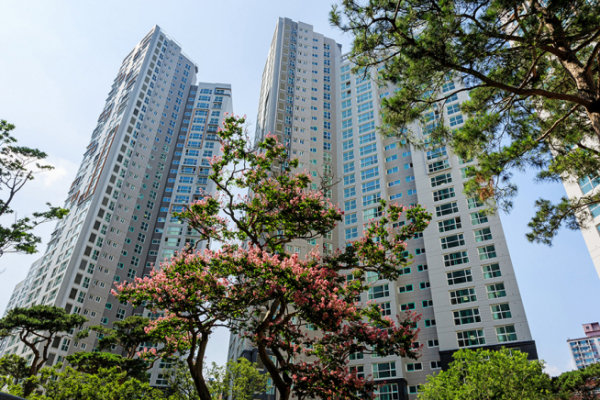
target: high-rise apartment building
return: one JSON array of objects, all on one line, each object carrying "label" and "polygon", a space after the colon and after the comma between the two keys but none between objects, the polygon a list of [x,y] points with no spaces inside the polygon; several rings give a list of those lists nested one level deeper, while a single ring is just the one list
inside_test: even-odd
[{"label": "high-rise apartment building", "polygon": [[[279,18],[263,73],[260,94],[255,141],[259,142],[269,133],[277,135],[279,142],[284,143],[287,147],[291,156],[300,160],[299,168],[309,170],[314,179],[313,188],[317,188],[318,176],[331,182],[338,156],[336,141],[336,116],[338,100],[336,73],[341,53],[341,47],[334,40],[314,31],[312,26],[301,22],[295,22],[286,18]],[[297,240],[287,245],[286,251],[305,254],[317,244],[326,253],[331,253],[339,242],[338,231],[333,231],[327,236],[309,241]],[[244,357],[261,365],[257,350],[248,341],[232,334],[229,349],[229,359]],[[327,194],[335,205],[337,201],[338,191],[330,190]],[[260,398],[268,399],[274,398],[275,393],[273,387]]]},{"label": "high-rise apartment building", "polygon": [[[394,88],[378,85],[376,69],[353,75],[351,62],[341,58],[339,76],[340,102],[338,116],[338,132],[339,154],[336,175],[342,179],[339,198],[345,212],[342,239],[337,245],[342,248],[344,241],[357,239],[363,224],[379,216],[381,211],[376,201],[382,199],[406,205],[420,204],[434,215],[430,226],[420,235],[409,242],[408,251],[414,258],[413,263],[397,282],[379,281],[373,276],[372,288],[362,296],[361,301],[377,301],[388,316],[410,309],[421,313],[419,342],[424,346],[419,360],[399,360],[394,357],[379,357],[371,361],[367,355],[356,355],[350,364],[386,382],[385,393],[402,392],[402,383],[406,383],[408,395],[416,395],[419,384],[425,382],[426,376],[448,366],[455,351],[461,348],[485,347],[495,349],[503,346],[520,348],[534,358],[538,357],[532,340],[499,216],[482,214],[483,204],[472,198],[466,198],[463,191],[467,167],[477,161],[458,159],[449,147],[433,146],[419,150],[396,139],[385,139],[374,130],[381,124],[381,100],[391,95]],[[428,134],[442,118],[451,127],[460,126],[464,121],[459,104],[467,98],[465,91],[452,95],[443,108],[433,107],[424,117],[426,123],[414,125],[408,128],[426,142]],[[442,89],[447,96],[460,89],[460,82],[448,81]],[[389,386],[394,378],[398,380],[398,389]]]},{"label": "high-rise apartment building", "polygon": [[595,323],[583,324],[582,326],[586,336],[581,338],[566,340],[569,344],[572,357],[575,364],[578,369],[584,368],[592,364],[600,362],[600,355],[599,351],[600,347],[600,324],[596,321]]},{"label": "high-rise apartment building", "polygon": [[[592,217],[592,222],[581,230],[582,234],[597,272],[600,277],[600,205],[596,204],[589,207],[589,211]],[[576,199],[586,196],[597,194],[600,183],[600,177],[589,177],[578,182],[573,182],[569,180],[563,180],[563,184],[568,197]]]},{"label": "high-rise apartment building", "polygon": [[[213,189],[207,179],[210,168],[207,160],[221,151],[215,134],[226,112],[232,112],[231,86],[227,84],[196,83],[197,65],[182,51],[181,46],[156,25],[124,59],[115,79],[65,203],[70,212],[66,218],[58,222],[43,256],[32,265],[26,279],[17,285],[7,308],[28,307],[36,304],[55,305],[87,317],[90,325],[104,325],[111,327],[112,323],[132,315],[148,315],[149,311],[119,302],[111,293],[115,282],[126,282],[148,274],[156,264],[183,248],[186,243],[195,244],[197,237],[191,229],[170,215]],[[53,364],[78,351],[91,351],[96,347],[96,335],[80,341],[69,335],[52,344],[48,365]],[[2,341],[1,354],[15,354],[31,358],[29,350],[14,336]],[[161,373],[162,364],[156,363],[151,383],[159,385],[166,383]]]},{"label": "high-rise apartment building", "polygon": [[[318,176],[331,182],[338,155],[336,151],[336,112],[337,108],[336,72],[341,54],[341,47],[334,40],[314,31],[312,26],[301,22],[295,22],[286,18],[279,18],[269,50],[269,54],[263,71],[259,101],[255,141],[259,142],[269,133],[277,135],[278,141],[286,145],[291,156],[300,160],[299,169],[308,169],[315,180],[312,188],[317,189]],[[287,245],[286,251],[305,254],[317,244],[326,253],[331,253],[339,241],[338,231],[333,231],[327,236],[309,241],[297,240]],[[262,365],[258,352],[248,341],[233,334],[230,339],[228,359],[243,357]],[[276,396],[274,388],[268,382],[269,391],[256,397],[266,400],[272,400]],[[326,194],[336,204],[338,194],[336,190],[331,190]]]},{"label": "high-rise apartment building", "polygon": [[[344,220],[329,236],[310,242],[291,243],[286,250],[304,255],[317,243],[326,253],[360,237],[364,224],[381,216],[380,199],[408,205],[419,203],[433,213],[433,220],[425,232],[409,242],[408,251],[415,259],[398,281],[379,280],[377,276],[367,276],[372,288],[361,296],[361,302],[376,301],[384,314],[393,316],[409,309],[422,314],[419,341],[423,346],[422,356],[417,360],[352,354],[349,364],[362,375],[372,375],[380,384],[379,396],[386,400],[415,398],[420,384],[425,382],[426,376],[448,366],[454,352],[462,348],[518,348],[537,359],[535,344],[531,336],[499,216],[482,214],[483,205],[475,199],[466,198],[463,191],[467,167],[477,161],[458,159],[447,146],[419,150],[396,139],[385,139],[376,132],[381,123],[380,106],[382,100],[395,89],[379,85],[376,70],[352,74],[352,63],[341,54],[341,48],[333,40],[316,33],[310,25],[279,18],[262,79],[256,137],[259,141],[266,133],[273,132],[289,148],[291,156],[299,158],[301,168],[310,170],[311,175],[339,182],[328,196],[344,210]],[[443,109],[433,107],[425,117],[427,124],[416,124],[410,128],[425,140],[433,127],[442,118],[451,126],[459,126],[465,121],[459,106],[468,96],[463,91],[450,98]],[[260,360],[249,342],[232,335],[228,358],[245,357],[260,364]],[[448,81],[442,90],[447,96],[460,89],[460,82]],[[265,398],[276,395],[273,390]]]}]

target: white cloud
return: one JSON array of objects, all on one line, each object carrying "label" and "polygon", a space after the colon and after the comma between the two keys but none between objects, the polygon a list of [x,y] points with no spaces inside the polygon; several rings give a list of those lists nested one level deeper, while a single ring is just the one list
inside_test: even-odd
[{"label": "white cloud", "polygon": [[[49,187],[61,181],[69,175],[73,171],[72,167],[70,170],[66,167],[62,165],[53,165],[55,169],[43,172],[39,175],[38,179],[40,179],[44,187]],[[61,160],[63,164],[71,164],[68,160]]]},{"label": "white cloud", "polygon": [[545,372],[549,374],[551,376],[557,376],[561,374],[566,371],[563,371],[559,368],[553,365],[546,365],[545,370]]}]

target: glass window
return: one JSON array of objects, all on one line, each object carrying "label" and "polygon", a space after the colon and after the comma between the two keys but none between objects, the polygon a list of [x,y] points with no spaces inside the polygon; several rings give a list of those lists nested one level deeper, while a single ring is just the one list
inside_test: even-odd
[{"label": "glass window", "polygon": [[452,105],[446,107],[448,115],[451,115],[455,113],[460,112],[460,104],[456,103]]},{"label": "glass window", "polygon": [[468,200],[467,198],[468,208],[471,209],[481,207],[485,204],[478,198],[469,198]]},{"label": "glass window", "polygon": [[453,311],[454,324],[457,325],[455,326],[482,322],[479,313],[479,308],[471,308],[473,309],[468,309]]},{"label": "glass window", "polygon": [[495,263],[496,264],[493,264],[482,266],[482,270],[484,278],[484,279],[488,279],[498,277],[502,276],[501,275],[499,264]]},{"label": "glass window", "polygon": [[377,144],[375,143],[368,145],[360,148],[360,156],[363,156],[371,153],[376,151],[377,149]]},{"label": "glass window", "polygon": [[579,181],[579,184],[584,195],[590,192],[593,188],[597,187],[600,183],[600,177],[598,177],[590,179],[590,177],[585,177]]},{"label": "glass window", "polygon": [[450,127],[453,127],[460,124],[464,123],[464,119],[462,115],[463,114],[458,114],[458,115],[450,117],[449,119],[450,125]]},{"label": "glass window", "polygon": [[463,304],[477,301],[476,293],[474,288],[465,288],[467,289],[462,289],[448,292],[450,293],[451,304],[454,305]]},{"label": "glass window", "polygon": [[590,212],[594,218],[600,216],[600,204],[595,204],[591,206],[589,206],[589,208]]},{"label": "glass window", "polygon": [[449,164],[448,160],[442,160],[432,163],[428,164],[428,172],[430,173],[438,171],[445,169],[450,168],[450,164]]},{"label": "glass window", "polygon": [[447,277],[448,285],[460,284],[463,283],[472,282],[473,278],[472,277],[471,270],[469,269],[463,269],[465,270],[460,270],[447,273]]},{"label": "glass window", "polygon": [[354,171],[354,162],[350,162],[352,163],[344,164],[343,166],[344,174],[346,174],[350,172]]},{"label": "glass window", "polygon": [[368,221],[372,219],[381,217],[382,215],[382,207],[374,207],[376,208],[372,208],[363,210],[363,221]]},{"label": "glass window", "polygon": [[442,249],[447,249],[465,245],[464,235],[461,233],[462,234],[458,234],[445,237],[440,239]]},{"label": "glass window", "polygon": [[441,204],[443,205],[436,206],[436,216],[438,217],[451,214],[459,211],[457,204],[457,202],[450,202],[452,203]]},{"label": "glass window", "polygon": [[382,316],[390,316],[391,314],[391,306],[390,302],[384,302],[386,303],[381,303],[379,304],[380,312]]},{"label": "glass window", "polygon": [[497,338],[500,343],[511,341],[516,341],[517,339],[516,331],[514,325],[507,325],[509,326],[496,327],[496,332]]},{"label": "glass window", "polygon": [[362,193],[366,193],[370,191],[380,189],[380,184],[379,179],[376,179],[376,180],[368,182],[362,184]]},{"label": "glass window", "polygon": [[376,286],[369,288],[368,293],[368,299],[371,300],[386,297],[390,296],[389,295],[389,285],[387,284],[383,284],[385,285]]},{"label": "glass window", "polygon": [[490,245],[480,248],[478,248],[479,259],[481,260],[485,260],[498,257],[497,256],[496,251],[494,245]]},{"label": "glass window", "polygon": [[457,333],[458,347],[466,347],[482,345],[486,344],[485,340],[484,333],[482,329],[478,330],[473,330],[458,332]]},{"label": "glass window", "polygon": [[492,239],[491,229],[488,227],[489,228],[485,228],[478,230],[474,231],[475,238],[476,242],[480,242],[490,240]]},{"label": "glass window", "polygon": [[376,379],[390,378],[396,376],[396,362],[387,362],[383,363],[373,364],[373,378]]},{"label": "glass window", "polygon": [[441,157],[447,156],[447,152],[446,147],[440,147],[442,148],[437,148],[430,150],[426,152],[426,156],[428,161]]},{"label": "glass window", "polygon": [[506,291],[504,283],[495,283],[497,284],[493,284],[486,286],[486,290],[488,295],[488,298],[491,299],[497,298],[506,297]]},{"label": "glass window", "polygon": [[409,285],[401,286],[398,289],[399,293],[404,293],[413,291],[413,285],[411,284],[407,284]]},{"label": "glass window", "polygon": [[408,363],[407,362],[406,367],[407,372],[410,372],[419,371],[423,369],[422,364],[423,363]]},{"label": "glass window", "polygon": [[350,240],[354,239],[358,237],[358,229],[357,227],[353,227],[351,228],[347,228],[345,231],[345,236],[346,240]]},{"label": "glass window", "polygon": [[446,267],[448,267],[462,264],[470,262],[469,261],[467,251],[459,251],[461,252],[457,252],[444,255],[444,263]]},{"label": "glass window", "polygon": [[350,211],[356,209],[356,199],[354,199],[352,200],[346,201],[344,204],[344,211]]},{"label": "glass window", "polygon": [[433,192],[433,200],[435,201],[439,201],[455,197],[455,192],[453,187],[449,187],[451,188],[447,188],[436,191]]},{"label": "glass window", "polygon": [[378,168],[379,167],[376,167],[361,171],[361,180],[364,180],[373,178],[379,175]]},{"label": "glass window", "polygon": [[363,195],[362,202],[363,207],[370,206],[368,205],[379,203],[380,199],[381,201],[381,196],[380,192],[379,192],[372,194],[364,196]]},{"label": "glass window", "polygon": [[361,160],[361,168],[364,168],[378,163],[377,155],[376,155],[362,159]]},{"label": "glass window", "polygon": [[486,223],[488,222],[488,216],[480,212],[470,213],[471,219],[471,221],[472,225],[476,225]]},{"label": "glass window", "polygon": [[374,113],[373,111],[369,111],[369,112],[362,114],[358,116],[358,123],[360,123],[368,121],[374,118]]},{"label": "glass window", "polygon": [[347,185],[355,183],[355,174],[351,174],[343,177],[344,183],[344,185]]},{"label": "glass window", "polygon": [[349,188],[344,188],[344,198],[352,197],[356,195],[356,189],[355,187],[351,187]]},{"label": "glass window", "polygon": [[353,213],[351,214],[346,214],[345,217],[345,225],[353,224],[357,223],[357,213]]},{"label": "glass window", "polygon": [[385,384],[378,386],[375,392],[375,400],[398,400],[399,398],[398,385],[394,383],[392,384]]},{"label": "glass window", "polygon": [[462,226],[460,217],[455,217],[453,218],[441,221],[438,222],[438,229],[440,233],[457,229],[460,229]]},{"label": "glass window", "polygon": [[493,305],[491,306],[491,310],[493,319],[496,320],[511,318],[512,317],[509,304],[507,303],[503,303],[505,304],[501,304]]},{"label": "glass window", "polygon": [[363,144],[375,141],[376,137],[375,131],[370,133],[359,137],[359,144]]},{"label": "glass window", "polygon": [[430,178],[432,188],[443,184],[451,183],[452,181],[451,174],[449,173],[443,173],[445,174],[437,175],[435,176]]}]

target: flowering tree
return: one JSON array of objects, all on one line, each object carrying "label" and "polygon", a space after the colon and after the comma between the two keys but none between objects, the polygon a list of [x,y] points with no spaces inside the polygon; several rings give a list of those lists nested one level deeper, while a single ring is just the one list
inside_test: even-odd
[{"label": "flowering tree", "polygon": [[[255,148],[250,147],[243,128],[244,120],[227,116],[224,129],[219,132],[223,155],[212,159],[212,179],[218,188],[215,196],[206,196],[177,215],[200,233],[201,237],[223,243],[219,250],[185,251],[145,278],[118,286],[120,300],[149,306],[165,311],[165,317],[152,322],[148,329],[166,338],[166,349],[188,354],[187,362],[201,400],[210,400],[210,394],[202,373],[204,355],[211,331],[218,326],[228,326],[233,332],[252,341],[283,400],[291,396],[345,399],[357,399],[373,393],[375,386],[373,379],[360,377],[346,365],[349,355],[354,352],[389,354],[416,358],[418,349],[412,348],[418,334],[415,323],[420,317],[411,313],[393,319],[384,316],[376,304],[357,305],[357,296],[369,288],[365,275],[369,272],[377,274],[380,279],[396,280],[409,261],[406,255],[406,241],[425,229],[431,217],[419,205],[409,209],[381,202],[382,217],[365,225],[364,237],[331,254],[321,254],[317,246],[305,257],[285,252],[285,245],[295,240],[321,237],[331,231],[342,218],[342,211],[323,196],[323,190],[310,189],[312,181],[308,171],[292,172],[300,167],[298,160],[290,160],[286,148],[270,135]],[[398,228],[392,228],[391,224],[400,220],[403,213],[407,222]],[[247,189],[252,195],[242,197],[233,192],[238,189]],[[350,272],[353,279],[345,279]]]}]

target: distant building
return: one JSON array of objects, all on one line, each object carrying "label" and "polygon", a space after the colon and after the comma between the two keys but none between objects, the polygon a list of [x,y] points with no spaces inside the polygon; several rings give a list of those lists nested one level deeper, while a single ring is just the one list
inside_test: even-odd
[{"label": "distant building", "polygon": [[571,339],[566,340],[570,346],[571,354],[578,369],[581,369],[595,363],[600,362],[600,354],[598,350],[600,347],[600,325],[597,321],[593,323],[583,324],[582,326],[586,336],[581,338]]}]

